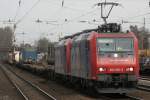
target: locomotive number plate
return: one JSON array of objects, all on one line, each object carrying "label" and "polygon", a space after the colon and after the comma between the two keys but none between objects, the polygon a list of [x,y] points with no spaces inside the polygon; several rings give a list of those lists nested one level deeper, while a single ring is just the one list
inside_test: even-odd
[{"label": "locomotive number plate", "polygon": [[118,72],[123,71],[123,68],[110,68],[109,71],[114,72]]}]

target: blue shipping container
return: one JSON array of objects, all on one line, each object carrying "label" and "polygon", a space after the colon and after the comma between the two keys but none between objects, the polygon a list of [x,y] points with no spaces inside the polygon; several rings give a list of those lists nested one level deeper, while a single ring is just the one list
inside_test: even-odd
[{"label": "blue shipping container", "polygon": [[23,49],[21,53],[22,55],[22,61],[26,63],[36,62],[37,58],[37,51],[33,49],[24,49],[24,51]]}]

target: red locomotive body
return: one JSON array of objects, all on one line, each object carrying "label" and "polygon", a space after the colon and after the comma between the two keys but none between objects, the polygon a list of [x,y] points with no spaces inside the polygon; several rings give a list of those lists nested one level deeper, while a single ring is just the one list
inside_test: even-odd
[{"label": "red locomotive body", "polygon": [[70,54],[71,50],[71,39],[69,38],[65,39],[62,39],[55,47],[55,73],[57,73],[56,77],[65,77],[69,75],[70,75],[70,65],[71,61],[70,63],[70,58],[71,52]]},{"label": "red locomotive body", "polygon": [[71,53],[71,46],[72,40],[70,38],[66,40],[66,45],[65,43],[66,51],[66,75],[70,75],[71,73],[70,65],[71,63],[70,59]]},{"label": "red locomotive body", "polygon": [[135,33],[130,32],[126,33],[117,33],[113,32],[105,33],[94,31],[89,31],[87,32],[82,32],[72,36],[71,38],[65,38],[60,41],[56,46],[55,50],[55,73],[57,78],[62,79],[62,78],[69,81],[73,83],[80,84],[84,87],[93,87],[100,92],[105,93],[125,93],[131,91],[129,90],[134,90],[137,84],[139,72],[138,53],[138,42],[134,34]]},{"label": "red locomotive body", "polygon": [[[96,33],[94,31],[93,35],[89,38],[90,44],[90,49],[91,61],[90,59],[92,72],[91,78],[92,80],[96,80],[98,82],[96,82],[100,92],[107,92],[114,93],[125,92],[129,91],[135,87],[137,83],[139,72],[138,53],[138,42],[134,34],[132,33],[121,34],[117,33],[107,34],[106,33],[102,34]],[[105,88],[102,87],[107,87]],[[99,88],[104,88],[102,89]]]}]

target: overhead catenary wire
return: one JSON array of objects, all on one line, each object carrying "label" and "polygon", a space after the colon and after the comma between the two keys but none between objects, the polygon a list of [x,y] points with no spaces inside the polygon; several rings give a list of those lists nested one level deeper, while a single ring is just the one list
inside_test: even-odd
[{"label": "overhead catenary wire", "polygon": [[[62,7],[64,7],[64,0],[62,0]],[[21,3],[21,0],[19,2],[19,7]],[[20,20],[24,18],[21,18],[18,22],[22,21]],[[26,15],[28,12],[27,13],[22,17],[26,16]],[[37,0],[39,1],[41,0]],[[36,5],[36,4],[35,3],[35,5]],[[32,9],[32,8],[31,7],[31,9]]]},{"label": "overhead catenary wire", "polygon": [[62,8],[64,5],[64,0],[62,0]]},{"label": "overhead catenary wire", "polygon": [[18,4],[17,9],[14,17],[14,21],[15,21],[18,14],[19,13],[22,1],[20,0],[18,2]]},{"label": "overhead catenary wire", "polygon": [[94,9],[94,10],[87,12],[76,17],[70,20],[64,21],[62,24],[62,25],[65,24],[75,21],[75,20],[80,18],[83,17],[84,17],[95,12],[97,9]]},{"label": "overhead catenary wire", "polygon": [[33,5],[21,18],[15,23],[18,24],[23,21],[26,17],[32,10],[35,6],[36,7],[41,0],[36,0],[38,1],[34,3],[36,4],[33,4]]},{"label": "overhead catenary wire", "polygon": [[[68,23],[73,22],[75,20],[85,16],[86,15],[90,13],[91,13],[95,12],[93,10],[91,11],[86,13],[76,17],[70,20],[66,20],[61,24],[59,25],[61,26]],[[105,2],[106,2],[106,1],[105,0]],[[97,10],[97,9],[96,8],[96,10]]]},{"label": "overhead catenary wire", "polygon": [[[62,0],[62,7],[64,7],[64,0]],[[72,22],[72,20],[74,20],[73,18],[72,20],[66,21],[65,22]],[[81,16],[81,17],[83,17]],[[77,18],[79,18],[77,17]],[[80,16],[79,17],[80,17]],[[76,19],[76,18],[75,18]]]},{"label": "overhead catenary wire", "polygon": [[142,17],[146,15],[150,15],[150,12],[149,12],[147,13],[146,13],[134,16],[126,18],[127,19],[133,19],[138,17]]},{"label": "overhead catenary wire", "polygon": [[[17,21],[16,24],[20,23],[28,14],[39,2],[41,0],[38,0],[31,8],[30,10],[26,12],[24,16]],[[82,15],[76,18],[71,19],[73,20],[68,20],[64,22],[66,23],[67,21],[67,23],[70,22],[71,22],[76,19],[80,17],[85,16],[83,13]],[[62,5],[64,8],[68,8],[69,7],[64,6],[64,0],[62,0]],[[59,26],[57,24],[53,24],[52,22],[52,25],[54,25]],[[50,24],[51,24],[51,23],[47,23]],[[71,10],[73,10],[72,8]],[[65,23],[62,24],[61,25],[62,25]],[[71,8],[69,8],[69,9],[70,9]],[[92,10],[92,12],[93,12],[93,11]],[[59,25],[60,25],[60,24],[59,24]]]},{"label": "overhead catenary wire", "polygon": [[[59,25],[63,25],[71,22],[79,18],[84,16],[84,14],[82,14],[82,15],[74,18],[70,20],[65,21],[61,24]],[[131,17],[129,18],[132,18],[142,16],[150,14],[150,13],[146,13],[144,14]],[[131,22],[133,23],[137,23],[142,24],[139,22]],[[54,29],[54,28],[53,27],[53,29]]]},{"label": "overhead catenary wire", "polygon": [[[41,0],[36,0],[38,1],[34,4],[33,5],[21,18],[14,23],[13,28],[13,40],[15,43],[15,32],[18,24],[23,21],[26,17],[32,10],[35,6],[36,8],[36,6],[40,1]],[[21,4],[21,0],[19,2],[19,8]],[[17,10],[17,12],[18,12],[18,11]],[[15,48],[14,49],[15,51]]]},{"label": "overhead catenary wire", "polygon": [[[84,14],[81,14],[81,15],[71,19],[70,20],[66,18],[67,20],[68,21],[63,20],[65,21],[59,24],[56,24],[56,28],[60,25],[64,25],[72,22],[79,18],[84,17]],[[63,3],[61,6],[64,8],[67,6],[65,5],[64,4],[64,0],[61,0]],[[136,17],[134,18],[142,16],[143,14],[142,15],[138,16],[140,15],[134,16],[133,17],[133,18]],[[61,9],[63,8],[59,8]],[[70,9],[69,7],[68,9]],[[72,8],[71,10],[73,10]],[[131,18],[130,16],[129,18]],[[53,29],[55,29],[54,27]],[[60,5],[59,4],[59,6],[60,6]],[[75,9],[74,8],[74,10],[75,10]],[[61,11],[62,11],[63,10],[61,10]],[[58,14],[59,14],[59,13],[58,12]],[[83,15],[83,16],[82,17],[82,15]],[[65,19],[65,18],[64,17],[64,19]],[[51,23],[50,22],[50,24],[51,24]]]},{"label": "overhead catenary wire", "polygon": [[[75,20],[81,18],[79,17],[84,17],[85,15],[95,12],[93,10],[91,11],[86,13],[76,17],[71,20],[67,21],[67,22],[71,22]],[[111,3],[109,4],[116,5],[120,5],[117,3]],[[61,24],[63,25],[66,21],[63,23]],[[105,0],[105,4],[106,2],[106,0]],[[100,4],[102,3],[97,3]],[[97,9],[96,8],[96,10],[97,10]],[[109,13],[110,13],[110,12],[109,11]]]},{"label": "overhead catenary wire", "polygon": [[93,13],[98,9],[95,9],[90,11],[80,15],[70,20],[67,19],[63,20],[65,21],[60,24],[56,25],[57,26],[50,29],[51,31],[59,27],[60,26],[64,25],[65,24],[71,23],[71,22],[75,21],[75,20],[88,15]]},{"label": "overhead catenary wire", "polygon": [[[81,12],[85,11],[84,9],[77,9],[77,8],[70,7],[65,5],[65,1],[64,0],[61,1],[61,10],[62,8],[66,8],[67,10],[76,11],[79,12],[80,11]],[[55,5],[55,6],[60,7],[60,4],[59,3],[55,3],[53,2],[54,0],[47,0],[47,1],[50,1],[50,5]],[[88,10],[90,10],[88,9]],[[87,10],[87,9],[86,9]]]}]

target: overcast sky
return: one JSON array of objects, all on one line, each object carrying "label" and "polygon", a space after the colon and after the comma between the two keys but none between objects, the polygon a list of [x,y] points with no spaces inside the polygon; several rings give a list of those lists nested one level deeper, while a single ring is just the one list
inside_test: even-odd
[{"label": "overcast sky", "polygon": [[[20,0],[0,0],[0,8],[1,6],[0,13],[0,23],[1,27],[3,27],[7,25],[12,26],[12,24],[4,23],[4,21],[10,19],[14,21],[18,21],[17,27],[15,33],[16,33],[16,37],[17,43],[21,43],[24,39],[26,43],[31,43],[33,44],[35,40],[39,39],[41,37],[47,37],[52,41],[57,41],[59,35],[63,36],[72,34],[76,32],[78,32],[87,28],[93,28],[97,27],[98,24],[102,24],[104,22],[103,21],[100,17],[100,7],[96,7],[93,5],[99,2],[101,2],[104,0],[64,0],[64,3],[63,8],[62,6],[62,2],[63,0],[23,0],[19,3]],[[150,0],[106,0],[109,1],[113,1],[121,4],[121,6],[117,7],[115,7],[112,11],[108,20],[108,22],[116,22],[121,23],[122,20],[126,21],[135,22],[137,23],[131,23],[134,25],[138,25],[139,27],[143,27],[144,18],[146,18],[146,28],[150,29],[150,14],[147,14],[150,12],[149,1]],[[129,27],[130,24],[123,24],[123,30],[127,30]],[[38,23],[34,22],[39,18],[42,22],[43,23]],[[89,21],[89,23],[82,23],[78,21]],[[95,22],[95,23],[91,20],[95,19],[100,22]],[[23,32],[27,33],[23,36],[22,34],[19,34]],[[66,23],[65,19],[67,19]],[[50,21],[52,22],[47,22]]]}]

